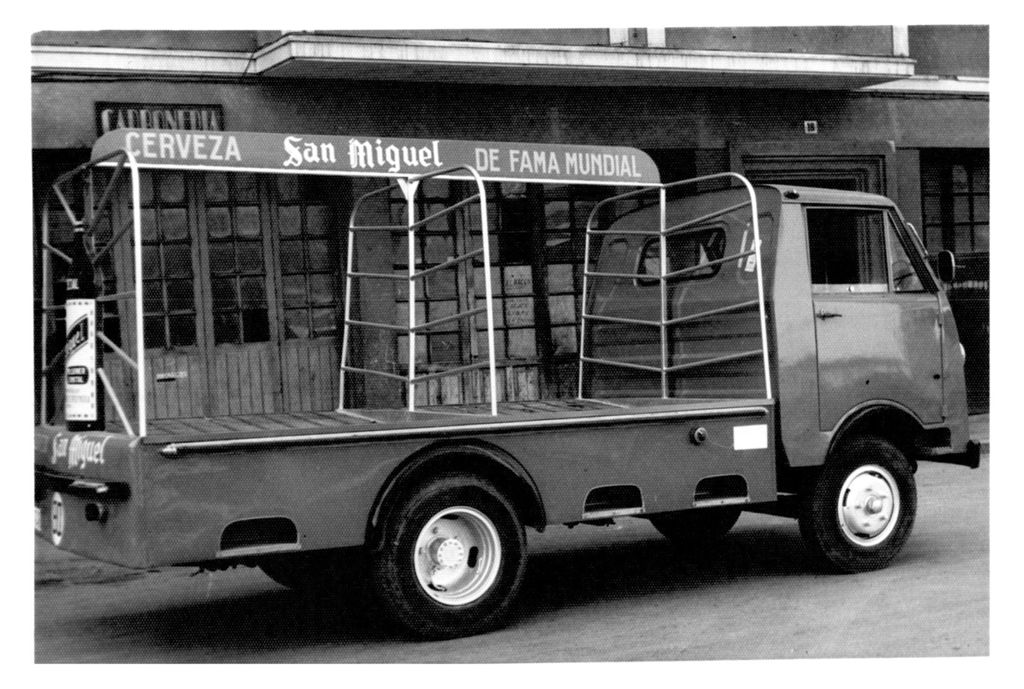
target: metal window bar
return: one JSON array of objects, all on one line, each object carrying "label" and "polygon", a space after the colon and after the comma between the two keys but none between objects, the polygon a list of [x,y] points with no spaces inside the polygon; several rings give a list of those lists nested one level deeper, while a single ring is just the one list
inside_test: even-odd
[{"label": "metal window bar", "polygon": [[[578,398],[584,400],[585,364],[602,365],[658,373],[661,379],[662,398],[669,398],[669,374],[709,365],[744,359],[760,355],[762,359],[766,400],[772,398],[768,350],[759,222],[756,195],[750,181],[736,173],[728,172],[694,178],[632,191],[602,200],[592,210],[586,224],[580,332]],[[668,318],[668,280],[752,255],[756,257],[757,299],[672,319]],[[725,313],[751,308],[758,306],[762,347],[758,349],[674,365],[669,365],[669,350],[668,331],[670,327]],[[667,240],[669,236],[699,231],[697,225],[749,206],[751,210],[751,222],[754,248],[705,263],[669,272],[667,256]],[[587,356],[586,341],[588,320],[660,328],[662,366],[658,367]],[[660,280],[660,320],[650,320],[592,314],[587,311],[590,278],[604,278]],[[659,237],[660,270],[658,276],[591,270],[591,240],[594,235],[635,236]],[[747,191],[749,199],[670,227],[666,226],[667,204],[667,189],[729,178],[738,180]],[[659,195],[659,231],[605,229],[597,230],[594,225],[602,208],[613,203],[650,193],[656,189]]]},{"label": "metal window bar", "polygon": [[746,207],[752,205],[752,202],[748,201],[726,207],[674,226],[664,230],[663,234],[670,235],[688,232],[696,232],[704,228],[694,226],[701,225],[712,219],[716,218]]},{"label": "metal window bar", "polygon": [[115,391],[102,367],[97,367],[97,373],[114,406],[120,420],[123,426],[129,435],[136,435],[117,396]]},{"label": "metal window bar", "polygon": [[138,371],[137,366],[134,360],[103,333],[99,330],[96,336],[116,354],[130,366],[133,370]]},{"label": "metal window bar", "polygon": [[[69,264],[73,263],[72,259],[58,249],[46,242],[42,242],[43,248],[47,250],[63,260],[64,261]],[[46,222],[44,219],[44,223]]]},{"label": "metal window bar", "polygon": [[[90,242],[85,243],[91,265],[96,266],[130,229],[134,238],[134,291],[97,296],[98,303],[131,299],[135,301],[135,328],[137,357],[133,359],[102,332],[102,317],[96,318],[97,346],[107,346],[136,371],[137,391],[138,433],[131,425],[115,389],[101,367],[97,369],[97,375],[123,426],[130,435],[144,437],[146,433],[146,408],[144,366],[144,346],[142,289],[141,222],[139,169],[134,156],[129,151],[120,150],[78,166],[58,177],[54,182],[42,210],[41,245],[42,249],[41,266],[42,287],[41,322],[40,419],[45,423],[49,375],[63,350],[47,361],[47,344],[52,312],[63,310],[64,306],[53,304],[51,253],[69,264],[72,260],[50,243],[50,205],[53,198],[57,199],[65,214],[75,228],[82,228]],[[96,251],[94,244],[97,221],[113,202],[115,190],[126,166],[129,170],[132,201],[132,217],[125,221],[107,244]],[[89,175],[86,191],[87,196],[82,219],[76,216],[61,187],[69,180],[83,174]],[[98,202],[94,202],[93,174],[95,167],[114,167]]]},{"label": "metal window bar", "polygon": [[[486,194],[482,179],[473,167],[460,166],[444,170],[399,180],[392,184],[364,194],[353,205],[348,233],[345,299],[342,350],[339,374],[339,412],[345,411],[345,391],[346,373],[374,375],[406,382],[407,410],[415,412],[416,384],[487,367],[489,371],[490,416],[497,416],[497,391],[494,334],[494,320]],[[437,272],[471,261],[479,256],[483,259],[486,305],[420,324],[416,324],[416,281]],[[481,313],[486,313],[487,343],[487,360],[428,374],[416,375],[416,335],[435,326],[454,321],[473,318]],[[482,247],[447,260],[437,265],[417,271],[415,250],[416,230],[477,201],[480,203]],[[406,326],[353,319],[351,307],[353,280],[359,278],[407,280],[409,321]],[[350,329],[353,325],[406,333],[408,338],[408,369],[406,376],[349,365]],[[361,231],[407,232],[408,275],[362,272],[354,269],[355,234]],[[418,221],[415,217],[415,198],[421,182],[426,179],[450,175],[458,171],[467,171],[476,183],[478,192]],[[407,202],[407,224],[398,226],[384,225],[358,225],[357,220],[361,205],[371,197],[390,192],[397,188],[401,190]]]},{"label": "metal window bar", "polygon": [[718,265],[753,255],[755,251],[751,250],[746,252],[741,252],[713,260],[660,275],[655,275],[635,273],[626,273],[598,271],[585,271],[585,276],[630,279],[654,280],[661,278],[671,279]]},{"label": "metal window bar", "polygon": [[756,349],[743,352],[705,359],[699,360],[695,362],[689,362],[668,367],[668,372],[674,372],[696,368],[709,365],[744,359],[760,355],[762,350]]},{"label": "metal window bar", "polygon": [[[672,326],[701,319],[710,316],[746,309],[758,305],[757,299],[731,305],[671,319],[666,324]],[[647,326],[660,326],[659,322],[624,317],[593,314],[586,313],[582,315],[588,319],[606,322]]]}]

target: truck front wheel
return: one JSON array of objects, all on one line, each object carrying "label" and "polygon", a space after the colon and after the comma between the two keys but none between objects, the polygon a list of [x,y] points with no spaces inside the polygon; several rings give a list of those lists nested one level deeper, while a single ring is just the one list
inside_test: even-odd
[{"label": "truck front wheel", "polygon": [[526,542],[522,524],[513,505],[498,489],[486,480],[470,476],[445,476],[421,484],[384,515],[371,553],[374,586],[383,607],[394,621],[417,636],[434,639],[473,635],[501,625],[521,585],[526,565]]},{"label": "truck front wheel", "polygon": [[883,439],[867,436],[845,443],[828,462],[810,486],[808,493],[803,497],[799,522],[802,535],[815,561],[828,569],[850,573],[884,568],[898,553],[911,533],[916,513],[916,486],[909,462],[898,448]]}]

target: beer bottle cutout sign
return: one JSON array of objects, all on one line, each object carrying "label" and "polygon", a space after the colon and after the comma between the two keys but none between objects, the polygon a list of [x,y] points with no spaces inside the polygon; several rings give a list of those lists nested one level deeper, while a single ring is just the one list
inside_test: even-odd
[{"label": "beer bottle cutout sign", "polygon": [[97,318],[96,290],[92,264],[85,251],[85,232],[77,229],[69,256],[72,260],[66,280],[67,285],[65,305],[66,329],[65,356],[65,417],[68,429],[72,431],[99,430],[103,428],[103,407],[97,377],[101,354],[96,338]]}]

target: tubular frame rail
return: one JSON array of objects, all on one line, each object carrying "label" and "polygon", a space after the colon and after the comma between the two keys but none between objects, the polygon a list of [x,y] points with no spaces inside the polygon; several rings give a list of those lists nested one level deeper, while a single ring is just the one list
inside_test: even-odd
[{"label": "tubular frame rail", "polygon": [[[144,334],[143,329],[141,220],[139,168],[135,156],[128,150],[119,150],[76,167],[57,178],[45,200],[42,211],[41,312],[40,419],[45,423],[49,373],[63,360],[64,348],[48,359],[47,345],[51,313],[64,310],[65,306],[52,303],[52,270],[51,255],[69,264],[73,260],[50,243],[50,205],[55,198],[74,228],[75,241],[82,241],[93,269],[130,230],[134,234],[134,282],[132,291],[97,296],[97,303],[135,299],[136,358],[134,359],[114,343],[102,330],[102,317],[96,319],[97,347],[105,346],[127,363],[136,374],[137,392],[137,433],[128,419],[123,405],[103,368],[97,367],[97,376],[127,433],[134,436],[146,436],[146,402],[144,382]],[[116,186],[127,167],[129,172],[132,201],[132,216],[116,230],[107,244],[97,249],[95,245],[95,231],[100,219],[113,202]],[[62,187],[71,179],[85,173],[89,174],[82,218],[77,217]],[[94,204],[94,169],[101,166],[114,169],[98,201]]]},{"label": "tubular frame rail", "polygon": [[[749,180],[736,173],[728,172],[694,178],[631,191],[602,200],[593,209],[587,221],[584,253],[579,366],[578,398],[584,399],[584,368],[586,364],[604,365],[660,374],[662,399],[670,398],[669,376],[674,373],[705,366],[761,356],[764,370],[765,399],[772,399],[771,391],[758,210],[755,192]],[[669,318],[668,280],[714,266],[751,256],[755,256],[758,298],[677,318]],[[761,348],[674,365],[670,364],[669,327],[751,307],[757,304],[759,311]],[[668,271],[667,241],[670,236],[699,231],[707,221],[746,207],[751,207],[753,239],[752,249],[674,271]],[[605,278],[659,280],[661,296],[659,320],[651,320],[606,316],[588,313],[589,278]],[[588,320],[660,328],[660,367],[587,356],[586,337]],[[636,235],[660,238],[660,271],[656,278],[648,274],[625,273],[590,270],[591,238],[596,235]],[[722,179],[738,179],[746,190],[750,200],[729,206],[670,227],[666,227],[667,205],[667,190]],[[594,223],[602,208],[614,202],[637,197],[657,190],[659,210],[659,227],[657,231],[596,229]]]},{"label": "tubular frame rail", "polygon": [[[459,166],[422,175],[401,179],[392,184],[364,194],[353,204],[348,233],[343,338],[339,377],[339,399],[338,412],[345,412],[345,393],[346,373],[374,375],[405,382],[408,411],[415,412],[416,384],[434,379],[487,367],[489,371],[490,416],[498,416],[494,334],[494,324],[488,220],[484,182],[478,172],[470,166]],[[416,375],[416,335],[440,324],[474,317],[481,313],[486,313],[487,345],[487,360],[428,374]],[[484,270],[485,306],[418,324],[416,320],[416,281],[434,273],[471,261],[478,256],[482,258]],[[416,230],[476,201],[480,203],[482,247],[449,259],[437,265],[416,271]],[[353,280],[361,278],[407,281],[408,297],[408,322],[407,326],[352,319],[351,308]],[[406,376],[378,370],[349,365],[350,330],[352,325],[406,333],[408,341],[408,366]],[[354,269],[355,235],[359,232],[395,232],[403,230],[407,232],[408,274],[363,272]],[[476,184],[478,193],[416,221],[415,198],[421,182],[429,178],[445,176],[460,170],[468,171]],[[407,201],[407,225],[357,225],[357,219],[362,204],[370,198],[390,192],[399,188]]]}]

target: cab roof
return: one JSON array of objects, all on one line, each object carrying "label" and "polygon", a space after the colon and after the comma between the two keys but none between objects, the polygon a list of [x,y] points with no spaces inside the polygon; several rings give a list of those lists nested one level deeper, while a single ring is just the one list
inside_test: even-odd
[{"label": "cab roof", "polygon": [[886,197],[881,195],[863,192],[779,184],[771,184],[769,185],[758,185],[775,189],[781,193],[783,203],[822,204],[874,206],[883,206],[890,207],[894,205],[892,201]]}]

